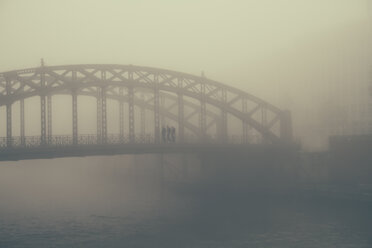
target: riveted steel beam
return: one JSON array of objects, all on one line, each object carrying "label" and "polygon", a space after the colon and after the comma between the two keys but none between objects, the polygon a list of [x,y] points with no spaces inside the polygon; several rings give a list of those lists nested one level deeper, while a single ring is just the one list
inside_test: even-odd
[{"label": "riveted steel beam", "polygon": [[25,116],[24,103],[24,99],[21,99],[20,102],[20,128],[21,144],[23,146],[25,146]]},{"label": "riveted steel beam", "polygon": [[131,143],[134,143],[135,141],[135,125],[134,106],[134,92],[133,87],[129,87],[128,90],[128,106],[129,120],[128,118],[129,124],[129,139]]},{"label": "riveted steel beam", "polygon": [[206,137],[206,105],[205,88],[205,84],[206,83],[202,82],[200,84],[200,111],[199,122],[200,130],[202,141],[204,141]]},{"label": "riveted steel beam", "polygon": [[[185,97],[190,97],[200,101],[200,117],[199,126],[203,133],[207,133],[204,127],[206,122],[203,116],[203,112],[206,112],[206,104],[213,106],[216,108],[221,109],[247,123],[252,128],[265,135],[270,141],[275,142],[280,140],[280,133],[276,128],[272,127],[272,121],[265,125],[256,113],[251,115],[245,113],[233,103],[245,98],[249,102],[249,106],[256,106],[254,113],[261,111],[266,111],[271,120],[277,120],[282,111],[274,106],[252,95],[235,88],[205,78],[178,72],[147,67],[118,65],[67,65],[65,66],[43,66],[40,68],[35,68],[13,71],[8,73],[14,74],[17,81],[21,83],[23,87],[12,89],[12,96],[8,97],[4,96],[0,101],[0,105],[7,105],[9,101],[13,102],[22,99],[36,95],[40,95],[42,97],[51,93],[55,94],[65,91],[69,91],[73,85],[69,72],[74,71],[79,72],[79,80],[75,83],[79,89],[90,88],[100,88],[105,85],[115,87],[121,86],[125,88],[129,86],[154,90],[154,84],[158,83],[157,91],[162,92],[168,92],[176,94],[180,93]],[[218,96],[222,88],[225,88],[229,96],[234,96],[227,103],[222,101]],[[50,81],[47,88],[43,86],[42,81],[45,80],[44,73]],[[182,78],[184,82],[181,89],[175,80],[178,78]],[[100,74],[110,73],[108,79],[99,75]],[[4,83],[4,76],[0,77],[0,85]],[[155,75],[160,75],[161,84]],[[265,110],[261,110],[262,106],[265,106]],[[41,84],[38,83],[39,75]],[[202,83],[206,87],[203,89]]]},{"label": "riveted steel beam", "polygon": [[51,144],[52,142],[52,96],[50,93],[47,97],[47,136],[48,144]]},{"label": "riveted steel beam", "polygon": [[119,92],[120,98],[118,102],[119,102],[119,124],[120,142],[123,143],[124,141],[124,103],[123,99],[124,93],[123,87],[119,87]]},{"label": "riveted steel beam", "polygon": [[40,99],[41,125],[40,124],[41,130],[41,145],[46,145],[46,133],[47,129],[46,124],[46,99],[45,90],[46,92],[45,74],[43,66],[43,64],[40,70],[40,89],[41,87],[40,95]]},{"label": "riveted steel beam", "polygon": [[76,90],[73,90],[72,93],[72,128],[73,140],[73,144],[76,145],[78,144],[78,113],[77,106],[78,108],[77,98],[77,94]]},{"label": "riveted steel beam", "polygon": [[98,144],[102,143],[102,90],[101,88],[97,88],[96,104],[97,108],[96,114],[97,128],[97,142]]}]

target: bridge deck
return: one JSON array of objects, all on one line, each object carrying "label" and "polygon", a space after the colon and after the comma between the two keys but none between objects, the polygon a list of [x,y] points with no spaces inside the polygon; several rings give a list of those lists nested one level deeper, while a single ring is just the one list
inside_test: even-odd
[{"label": "bridge deck", "polygon": [[222,153],[247,152],[259,152],[273,150],[284,149],[285,147],[281,146],[249,144],[191,144],[169,143],[167,144],[125,144],[89,145],[73,145],[58,147],[43,146],[32,148],[22,148],[20,147],[0,150],[0,161],[12,161],[34,159],[45,159],[67,157],[101,156],[113,155],[130,154],[171,153],[197,153],[201,154],[206,153],[214,153],[218,154]]}]

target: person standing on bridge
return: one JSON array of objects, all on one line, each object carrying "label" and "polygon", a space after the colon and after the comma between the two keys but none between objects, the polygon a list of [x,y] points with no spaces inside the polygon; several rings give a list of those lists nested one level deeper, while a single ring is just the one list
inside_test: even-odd
[{"label": "person standing on bridge", "polygon": [[167,124],[167,141],[170,142],[171,142],[171,129]]},{"label": "person standing on bridge", "polygon": [[161,134],[162,132],[162,137],[163,143],[166,143],[166,132],[167,132],[165,127],[163,125],[162,130]]},{"label": "person standing on bridge", "polygon": [[171,129],[171,134],[172,142],[175,143],[175,134],[176,130],[174,126],[172,126]]}]

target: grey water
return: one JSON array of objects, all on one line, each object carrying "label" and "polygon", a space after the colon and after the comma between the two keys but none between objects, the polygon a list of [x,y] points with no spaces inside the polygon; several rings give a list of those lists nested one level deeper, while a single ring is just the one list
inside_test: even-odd
[{"label": "grey water", "polygon": [[211,247],[338,247],[372,247],[372,222],[371,205],[362,202],[304,198],[294,198],[290,196],[275,197],[268,194],[252,194],[225,192],[221,189],[200,191],[187,187],[177,190],[168,184],[162,185],[157,181],[155,165],[135,166],[131,156],[117,156],[112,158],[100,157],[4,162],[0,166],[0,247],[153,247],[193,247],[198,248]]}]

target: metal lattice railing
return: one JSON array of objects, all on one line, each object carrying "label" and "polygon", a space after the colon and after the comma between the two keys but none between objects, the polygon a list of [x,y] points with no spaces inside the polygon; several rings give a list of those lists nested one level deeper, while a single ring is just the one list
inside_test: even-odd
[{"label": "metal lattice railing", "polygon": [[[9,139],[5,137],[0,137],[0,149],[17,148],[35,148],[44,146],[49,147],[63,147],[76,145],[81,146],[104,145],[136,144],[155,144],[155,139],[153,134],[136,134],[133,141],[131,143],[129,135],[109,134],[105,140],[98,136],[86,134],[77,136],[77,143],[74,143],[73,135],[56,135],[47,137],[45,141],[43,142],[40,136],[13,137]],[[176,142],[168,141],[163,141],[160,143],[186,143],[190,144],[201,143],[206,143],[210,144],[217,143],[216,137],[210,136],[201,141],[199,136],[193,135],[184,135],[184,142],[179,142],[176,137]],[[248,143],[242,136],[234,135],[235,136],[228,137],[225,143],[232,144],[237,144],[258,143],[259,136],[251,136]]]}]

